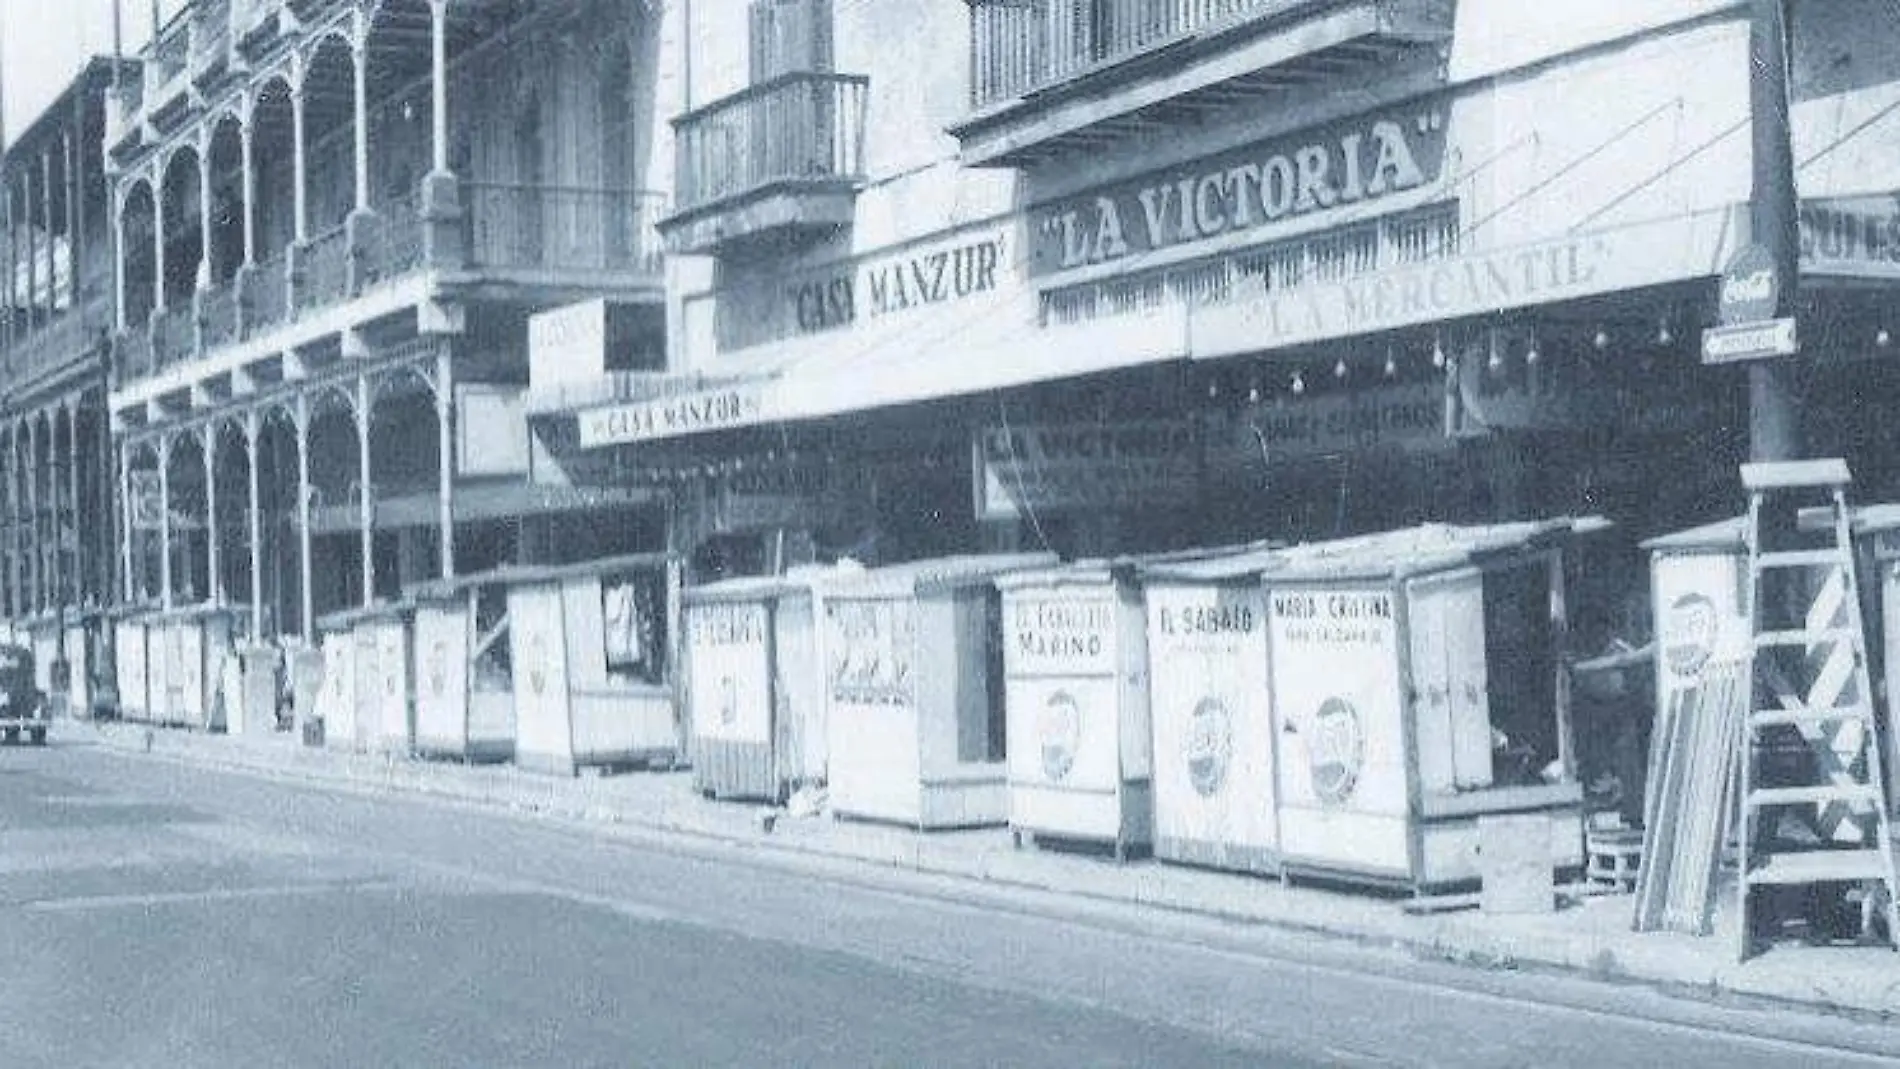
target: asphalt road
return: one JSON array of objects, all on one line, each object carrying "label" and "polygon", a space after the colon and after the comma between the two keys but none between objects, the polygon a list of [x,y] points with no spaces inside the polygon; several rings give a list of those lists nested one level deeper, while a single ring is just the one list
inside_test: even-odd
[{"label": "asphalt road", "polygon": [[822,862],[769,862],[743,848],[619,838],[599,830],[409,799],[315,791],[74,744],[0,751],[0,1066],[1063,1066],[1753,1066],[1890,1064],[1871,1052],[1900,1053],[1900,1030],[1785,1013],[1703,1006],[1644,990],[1554,977],[1489,974],[1236,925]]}]

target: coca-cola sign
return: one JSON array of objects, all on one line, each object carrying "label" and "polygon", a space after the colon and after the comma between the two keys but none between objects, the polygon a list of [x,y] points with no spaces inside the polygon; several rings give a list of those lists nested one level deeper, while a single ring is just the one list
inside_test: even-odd
[{"label": "coca-cola sign", "polygon": [[1764,246],[1750,245],[1741,249],[1730,263],[1720,281],[1719,316],[1724,326],[1760,322],[1774,317],[1779,304],[1780,282],[1773,259]]}]

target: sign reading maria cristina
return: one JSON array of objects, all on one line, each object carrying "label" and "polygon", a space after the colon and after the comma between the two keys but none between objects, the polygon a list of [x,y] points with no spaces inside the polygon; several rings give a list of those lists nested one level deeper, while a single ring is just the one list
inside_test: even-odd
[{"label": "sign reading maria cristina", "polygon": [[[1400,732],[1394,597],[1388,589],[1363,587],[1279,590],[1268,595],[1274,705],[1286,731],[1294,760],[1282,766],[1298,771],[1285,781],[1287,805],[1300,808],[1368,810],[1401,798],[1389,773],[1391,742]],[[1377,764],[1375,749],[1386,754],[1387,775],[1367,799],[1368,767]]]},{"label": "sign reading maria cristina", "polygon": [[980,432],[977,441],[977,502],[981,520],[1011,519],[1030,509],[1038,511],[1149,508],[1192,501],[1198,489],[1201,465],[1199,440],[1193,423],[1184,419],[1095,423],[994,426]]}]

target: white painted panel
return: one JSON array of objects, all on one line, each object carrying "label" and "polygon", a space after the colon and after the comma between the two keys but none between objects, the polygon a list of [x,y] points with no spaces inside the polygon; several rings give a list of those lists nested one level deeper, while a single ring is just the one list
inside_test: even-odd
[{"label": "white painted panel", "polygon": [[692,606],[686,610],[690,722],[698,736],[709,739],[765,745],[772,739],[772,700],[767,606],[759,603],[715,603]]},{"label": "white painted panel", "polygon": [[1408,812],[1409,802],[1399,691],[1394,595],[1384,587],[1276,589],[1267,593],[1274,707],[1289,737],[1279,751],[1284,812],[1299,809],[1402,815]]}]

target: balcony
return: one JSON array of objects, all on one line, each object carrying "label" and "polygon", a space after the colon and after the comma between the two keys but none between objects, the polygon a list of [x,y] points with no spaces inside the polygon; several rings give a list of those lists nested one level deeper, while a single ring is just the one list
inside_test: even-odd
[{"label": "balcony", "polygon": [[147,119],[156,125],[170,128],[187,113],[190,101],[190,76],[192,49],[192,21],[185,17],[176,17],[170,25],[163,29],[156,43],[149,47],[145,68],[152,89],[144,101]]},{"label": "balcony", "polygon": [[1295,86],[1345,77],[1376,75],[1404,54],[1450,40],[1454,5],[1448,0],[968,0],[971,20],[971,113],[951,127],[966,165],[1021,166],[1057,153],[1081,150],[1141,127],[1191,120],[1205,111],[1280,94]]},{"label": "balcony", "polygon": [[231,27],[232,21],[231,0],[199,0],[192,16],[194,27],[191,35],[190,64],[192,82],[201,87],[212,86],[231,71]]},{"label": "balcony", "polygon": [[463,184],[462,194],[468,213],[468,254],[470,267],[487,272],[578,275],[621,274],[658,275],[664,252],[655,229],[665,198],[650,191],[469,182]]},{"label": "balcony", "polygon": [[108,151],[117,154],[137,147],[143,135],[144,79],[142,68],[134,66],[129,69],[117,89],[107,92],[105,100],[105,143]]},{"label": "balcony", "polygon": [[770,235],[791,236],[836,228],[852,221],[857,192],[864,180],[864,119],[868,80],[864,76],[792,72],[673,119],[676,138],[676,199],[673,214],[659,223],[672,252],[707,253],[729,243]]},{"label": "balcony", "polygon": [[67,309],[43,327],[16,341],[11,348],[7,371],[16,390],[29,390],[83,368],[92,366],[108,311],[105,301],[97,300],[79,312]]}]

